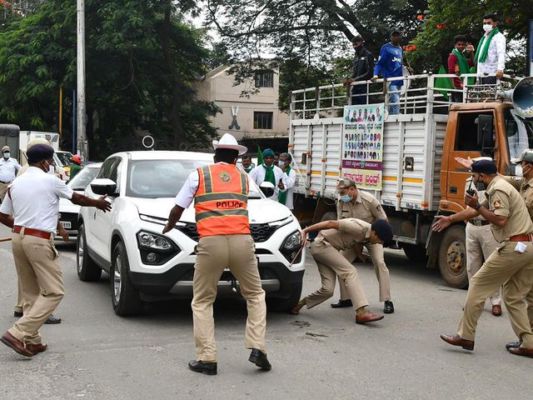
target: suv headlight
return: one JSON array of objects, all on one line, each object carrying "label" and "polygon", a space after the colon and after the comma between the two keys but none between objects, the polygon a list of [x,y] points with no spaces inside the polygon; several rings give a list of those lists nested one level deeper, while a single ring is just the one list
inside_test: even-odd
[{"label": "suv headlight", "polygon": [[180,249],[169,239],[164,236],[150,232],[144,231],[137,232],[137,241],[143,263],[150,265],[159,265],[163,264],[180,252]]},{"label": "suv headlight", "polygon": [[301,262],[301,254],[302,254],[300,250],[301,246],[301,231],[295,231],[286,237],[280,249],[280,251],[289,262]]}]

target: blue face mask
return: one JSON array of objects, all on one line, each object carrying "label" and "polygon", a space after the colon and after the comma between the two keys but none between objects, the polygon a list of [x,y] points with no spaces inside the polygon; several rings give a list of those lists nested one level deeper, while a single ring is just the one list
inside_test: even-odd
[{"label": "blue face mask", "polygon": [[340,200],[345,203],[351,202],[352,198],[350,195],[346,194],[341,196],[340,195]]}]

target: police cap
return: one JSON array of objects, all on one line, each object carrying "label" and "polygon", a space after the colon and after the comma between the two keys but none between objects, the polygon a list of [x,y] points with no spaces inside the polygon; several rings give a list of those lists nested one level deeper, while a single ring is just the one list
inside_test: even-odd
[{"label": "police cap", "polygon": [[472,172],[477,173],[482,173],[492,175],[497,173],[497,168],[495,163],[491,160],[479,160],[481,161],[477,161],[472,164]]},{"label": "police cap", "polygon": [[392,244],[393,234],[391,225],[387,221],[382,219],[378,219],[371,225],[371,229],[376,232],[379,239],[383,241],[384,246],[388,246]]},{"label": "police cap", "polygon": [[36,144],[27,150],[27,155],[28,163],[33,164],[37,163],[44,160],[49,160],[53,157],[54,151],[53,147],[47,144]]}]

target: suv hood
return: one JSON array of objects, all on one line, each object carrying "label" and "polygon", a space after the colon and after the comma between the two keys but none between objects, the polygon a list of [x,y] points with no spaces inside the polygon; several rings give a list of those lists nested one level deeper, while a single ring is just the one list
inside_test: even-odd
[{"label": "suv hood", "polygon": [[[249,199],[248,203],[248,207],[250,223],[266,223],[280,220],[293,214],[286,206],[272,200],[266,199]],[[175,198],[169,198],[149,199],[141,198],[127,198],[137,207],[139,214],[145,215],[166,220],[170,211],[175,204]],[[191,205],[183,214],[179,221],[195,223],[195,216],[194,205]]]}]

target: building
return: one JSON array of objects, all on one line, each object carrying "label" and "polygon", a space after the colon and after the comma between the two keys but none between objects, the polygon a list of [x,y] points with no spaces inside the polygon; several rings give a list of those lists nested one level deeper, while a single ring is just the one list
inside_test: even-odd
[{"label": "building", "polygon": [[[220,66],[206,74],[197,87],[198,99],[213,102],[223,111],[212,118],[212,123],[220,135],[228,131],[251,149],[258,145],[262,148],[271,147],[279,151],[286,151],[288,140],[289,118],[287,113],[280,111],[278,107],[279,89],[279,70],[261,70],[256,72],[254,77],[236,86],[234,76],[228,73],[230,66]],[[251,93],[243,97],[243,92]]]}]

